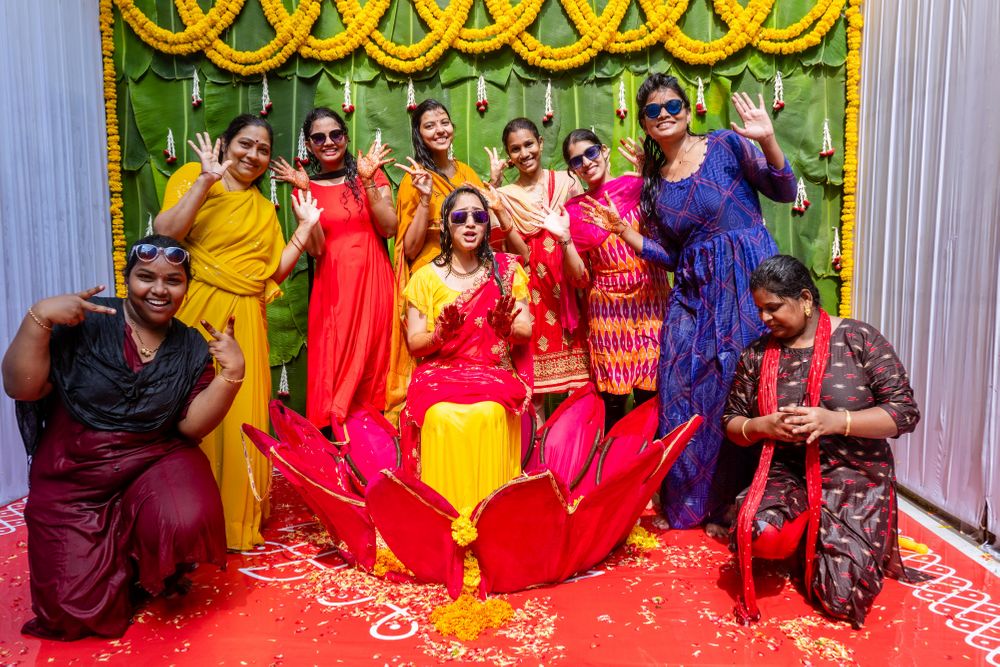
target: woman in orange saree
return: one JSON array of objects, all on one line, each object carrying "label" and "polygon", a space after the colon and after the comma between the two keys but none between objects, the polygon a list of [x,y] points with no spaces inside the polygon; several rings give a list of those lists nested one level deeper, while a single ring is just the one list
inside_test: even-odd
[{"label": "woman in orange saree", "polygon": [[527,306],[527,277],[514,256],[490,250],[488,203],[474,187],[459,187],[443,202],[442,218],[448,221],[440,236],[442,249],[434,261],[417,271],[403,293],[407,303],[407,340],[410,352],[420,360],[413,374],[401,420],[404,428],[415,430],[413,441],[419,441],[421,479],[460,510],[473,507],[484,497],[520,473],[522,429],[531,398],[530,319]]}]

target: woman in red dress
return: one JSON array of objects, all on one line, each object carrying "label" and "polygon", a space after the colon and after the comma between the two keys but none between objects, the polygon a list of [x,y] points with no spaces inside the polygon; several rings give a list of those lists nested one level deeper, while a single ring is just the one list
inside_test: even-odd
[{"label": "woman in red dress", "polygon": [[276,178],[293,183],[298,189],[310,190],[321,212],[320,223],[306,248],[318,261],[309,304],[308,341],[307,418],[320,429],[330,428],[334,437],[342,438],[341,428],[352,406],[368,404],[378,410],[384,410],[393,308],[393,275],[384,239],[395,235],[397,223],[389,181],[380,168],[390,163],[388,146],[372,146],[367,155],[355,157],[349,152],[347,127],[339,114],[324,106],[309,112],[302,127],[309,151],[320,171],[310,177],[301,167],[296,170],[280,159],[274,169]]}]

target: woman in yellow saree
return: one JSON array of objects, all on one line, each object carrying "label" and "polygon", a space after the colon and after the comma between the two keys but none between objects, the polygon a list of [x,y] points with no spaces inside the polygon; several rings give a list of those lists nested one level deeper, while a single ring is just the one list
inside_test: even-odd
[{"label": "woman in yellow saree", "polygon": [[198,143],[188,142],[201,161],[182,165],[168,181],[161,210],[154,223],[156,232],[184,241],[190,252],[193,277],[185,301],[176,316],[190,326],[204,320],[219,328],[234,318],[236,337],[245,354],[246,371],[241,388],[223,422],[200,443],[209,460],[222,496],[228,548],[243,551],[263,542],[260,532],[261,519],[268,513],[269,462],[252,447],[243,450],[240,431],[244,422],[268,431],[267,405],[271,394],[269,354],[265,305],[281,294],[278,284],[288,276],[305,247],[316,244],[316,224],[319,214],[307,192],[292,204],[300,223],[286,246],[273,204],[256,187],[270,163],[272,131],[267,122],[248,114],[235,118],[221,137],[212,143],[207,133],[197,135]]},{"label": "woman in yellow saree", "polygon": [[[397,193],[397,209],[398,225],[394,249],[395,301],[386,402],[386,416],[397,423],[413,368],[413,360],[408,350],[402,321],[406,312],[406,300],[403,293],[413,273],[433,260],[440,252],[441,221],[439,215],[444,199],[457,187],[468,184],[482,190],[486,187],[470,166],[452,158],[450,153],[454,136],[454,127],[446,107],[435,99],[422,101],[411,114],[411,136],[414,152],[409,167],[397,164],[405,173]],[[505,233],[510,229],[506,216],[500,216],[500,224]],[[500,207],[499,200],[495,199],[496,206]]]}]

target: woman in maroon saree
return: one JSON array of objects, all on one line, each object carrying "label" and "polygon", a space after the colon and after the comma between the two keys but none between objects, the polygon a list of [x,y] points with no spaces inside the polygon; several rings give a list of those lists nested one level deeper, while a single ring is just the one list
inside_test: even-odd
[{"label": "woman in maroon saree", "polygon": [[763,441],[761,459],[751,487],[738,496],[739,514],[732,535],[742,574],[743,588],[736,615],[743,622],[758,620],[751,566],[752,556],[786,558],[802,548],[806,591],[830,615],[861,627],[886,576],[917,578],[903,567],[898,551],[894,461],[887,439],[912,431],[920,418],[906,372],[890,344],[871,326],[855,320],[831,317],[819,307],[819,293],[805,266],[793,257],[779,255],[763,261],[751,275],[750,288],[762,320],[771,332],[748,346],[740,357],[724,417],[727,438],[739,445],[750,446]]},{"label": "woman in maroon saree", "polygon": [[413,430],[420,445],[420,473],[422,480],[443,495],[458,510],[472,507],[492,491],[519,474],[523,418],[531,402],[530,318],[527,306],[527,276],[513,255],[493,253],[489,246],[489,217],[486,199],[472,187],[459,187],[449,194],[442,206],[441,254],[429,264],[415,272],[403,293],[407,301],[407,341],[411,354],[420,360],[411,378],[402,425]]},{"label": "woman in maroon saree", "polygon": [[129,294],[125,299],[95,298],[104,286],[39,301],[29,309],[2,363],[4,390],[18,402],[19,426],[32,459],[26,517],[33,618],[21,631],[45,638],[71,640],[90,635],[121,637],[130,622],[137,596],[186,591],[184,575],[197,561],[225,565],[226,544],[221,501],[209,464],[197,443],[222,420],[238,390],[245,370],[242,352],[233,337],[232,319],[221,333],[202,321],[214,340],[207,344],[198,332],[173,318],[185,296],[190,275],[189,254],[169,237],[153,235],[133,245],[125,271]]}]

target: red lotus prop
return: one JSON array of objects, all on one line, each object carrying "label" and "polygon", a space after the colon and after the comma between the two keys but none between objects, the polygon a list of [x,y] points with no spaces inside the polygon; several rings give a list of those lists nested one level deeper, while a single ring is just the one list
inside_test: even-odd
[{"label": "red lotus prop", "polygon": [[465,547],[453,540],[453,524],[461,514],[439,494],[416,477],[412,445],[401,445],[394,428],[373,409],[361,409],[351,414],[345,427],[345,442],[329,443],[307,420],[274,401],[270,409],[277,440],[246,424],[243,431],[290,481],[336,541],[345,559],[370,571],[376,559],[376,530],[395,555],[421,581],[443,583],[456,599],[462,591],[465,551],[476,556],[481,573],[479,593],[510,592],[537,585],[560,582],[597,564],[627,537],[633,525],[703,419],[696,415],[663,438],[654,440],[657,423],[657,399],[638,406],[603,437],[604,405],[591,385],[575,392],[556,410],[523,453],[525,474],[500,487],[476,506],[470,518],[474,540]]}]

